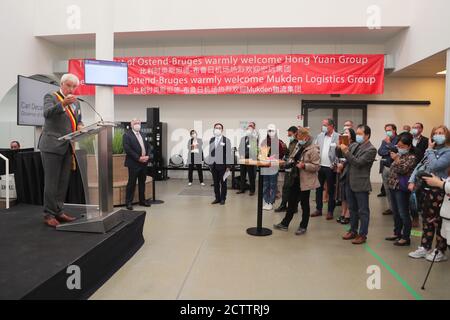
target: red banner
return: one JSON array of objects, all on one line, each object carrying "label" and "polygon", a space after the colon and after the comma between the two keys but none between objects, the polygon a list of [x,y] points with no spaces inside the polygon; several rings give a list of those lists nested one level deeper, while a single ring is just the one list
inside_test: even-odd
[{"label": "red banner", "polygon": [[[384,89],[384,55],[335,55],[289,54],[287,55],[245,55],[199,56],[133,57],[115,58],[116,61],[127,62],[129,67],[128,80],[128,87],[115,87],[115,94],[124,95],[156,95],[179,94],[382,94]],[[84,85],[84,60],[75,60],[69,61],[69,71],[80,77],[81,83],[77,93],[81,95],[93,95],[96,87]]]}]

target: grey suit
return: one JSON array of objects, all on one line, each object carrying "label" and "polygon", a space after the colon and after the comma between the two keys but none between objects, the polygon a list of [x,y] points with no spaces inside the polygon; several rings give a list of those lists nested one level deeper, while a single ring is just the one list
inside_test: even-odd
[{"label": "grey suit", "polygon": [[359,144],[353,144],[350,149],[348,153],[344,155],[348,162],[344,172],[348,176],[350,188],[354,192],[368,192],[372,191],[370,180],[370,176],[371,168],[375,159],[377,152],[376,148],[369,142],[361,145]]},{"label": "grey suit", "polygon": [[[352,144],[350,147],[349,152],[344,155],[348,162],[344,174],[347,178],[348,183],[346,183],[346,194],[350,212],[351,226],[350,231],[356,234],[366,237],[368,233],[369,222],[370,218],[369,197],[369,192],[371,191],[370,174],[371,168],[375,159],[377,151],[375,147],[369,142],[362,144]],[[358,228],[359,222],[361,222],[359,229],[358,233]]]},{"label": "grey suit", "polygon": [[[63,206],[66,196],[70,178],[70,172],[72,164],[72,148],[69,141],[59,141],[58,138],[72,132],[71,122],[69,117],[59,101],[54,94],[47,94],[44,98],[44,115],[45,121],[43,129],[38,145],[41,152],[41,156],[44,170],[44,213],[56,216],[62,214]],[[73,106],[75,116],[78,124],[81,124],[81,112],[78,100]]]}]

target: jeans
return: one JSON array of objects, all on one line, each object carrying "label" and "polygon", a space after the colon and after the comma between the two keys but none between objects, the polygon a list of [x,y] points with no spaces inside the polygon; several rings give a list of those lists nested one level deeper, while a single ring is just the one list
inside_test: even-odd
[{"label": "jeans", "polygon": [[[369,199],[369,192],[353,192],[350,187],[349,182],[346,187],[347,201],[349,206],[350,216],[351,225],[350,232],[361,235],[366,237],[368,233],[369,222],[370,218]],[[359,234],[358,231],[358,225],[359,227]]]},{"label": "jeans", "polygon": [[390,189],[391,199],[391,207],[393,212],[394,224],[394,235],[400,236],[404,240],[410,240],[411,229],[412,227],[411,217],[409,211],[409,202],[410,192],[406,192],[398,190]]},{"label": "jeans", "polygon": [[302,212],[302,219],[300,224],[300,228],[307,229],[309,221],[310,215],[310,202],[309,204],[310,196],[310,190],[300,191],[300,179],[296,178],[292,186],[290,187],[289,192],[288,205],[285,217],[281,222],[284,226],[288,227],[293,217],[295,211],[297,210],[299,201],[301,202]]},{"label": "jeans", "polygon": [[318,211],[322,211],[323,205],[323,190],[325,183],[327,183],[328,189],[329,198],[328,203],[328,214],[333,215],[335,207],[335,196],[336,178],[336,174],[331,168],[322,166],[321,167],[318,174],[319,181],[320,183],[320,187],[316,189],[316,208]]},{"label": "jeans", "polygon": [[263,198],[266,203],[270,204],[274,204],[276,196],[277,188],[278,172],[277,174],[271,175],[264,175],[262,176],[263,180]]}]

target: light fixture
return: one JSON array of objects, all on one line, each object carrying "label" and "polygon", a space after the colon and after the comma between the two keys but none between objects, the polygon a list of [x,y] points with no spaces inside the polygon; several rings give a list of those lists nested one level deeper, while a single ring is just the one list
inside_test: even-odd
[{"label": "light fixture", "polygon": [[443,71],[436,73],[438,75],[446,75],[446,70],[443,70]]}]

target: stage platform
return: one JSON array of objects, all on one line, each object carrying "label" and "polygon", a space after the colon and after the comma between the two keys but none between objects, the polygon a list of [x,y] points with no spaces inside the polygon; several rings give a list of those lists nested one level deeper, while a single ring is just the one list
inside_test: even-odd
[{"label": "stage platform", "polygon": [[[142,233],[146,215],[146,211],[131,211],[123,210],[124,221],[106,234],[77,233],[57,231],[47,226],[43,222],[42,207],[20,204],[8,210],[0,210],[0,299],[87,299],[135,254],[145,242]],[[69,266],[76,266],[80,268],[81,289],[68,289],[67,282],[70,276],[70,283],[74,283],[73,279],[74,273],[67,273]],[[72,209],[66,211],[76,216],[82,212]]]}]

